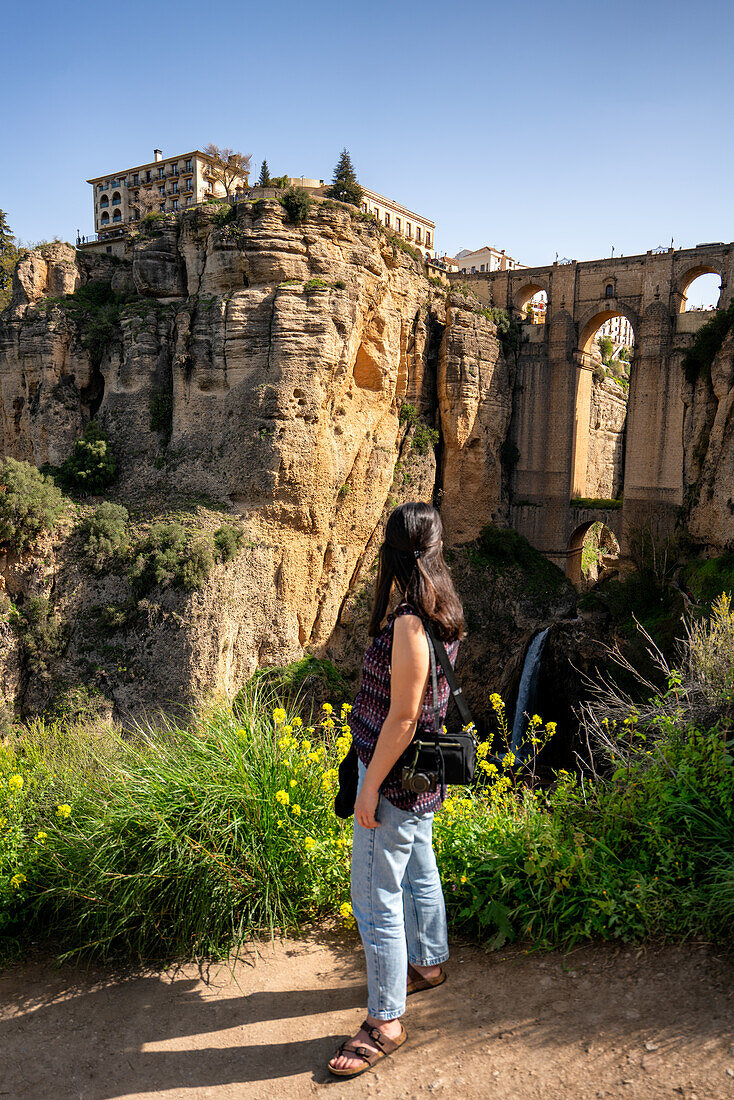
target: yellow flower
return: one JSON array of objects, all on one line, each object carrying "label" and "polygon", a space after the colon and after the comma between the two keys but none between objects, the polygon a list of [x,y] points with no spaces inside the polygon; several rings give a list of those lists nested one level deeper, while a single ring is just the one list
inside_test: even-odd
[{"label": "yellow flower", "polygon": [[340,905],[339,910],[339,914],[343,923],[349,927],[353,927],[355,923],[352,907],[349,903],[345,902]]},{"label": "yellow flower", "polygon": [[57,816],[63,819],[68,818],[71,814],[71,809],[70,805],[66,804],[62,804],[57,806],[56,812]]},{"label": "yellow flower", "polygon": [[495,764],[482,759],[480,762],[480,766],[484,772],[488,775],[497,774],[498,770]]},{"label": "yellow flower", "polygon": [[306,728],[306,732],[312,735],[315,731],[315,727],[311,725],[307,727]]},{"label": "yellow flower", "polygon": [[335,727],[335,723],[333,719],[329,717],[329,718],[325,719],[322,724],[323,724],[324,728],[331,730]]},{"label": "yellow flower", "polygon": [[555,735],[557,727],[557,723],[552,721],[546,723],[546,730],[549,736]]},{"label": "yellow flower", "polygon": [[47,838],[47,833],[41,830],[37,834],[35,838],[37,842],[42,844]]},{"label": "yellow flower", "polygon": [[316,842],[311,836],[306,836],[303,841],[304,849],[308,852],[312,851],[316,846]]},{"label": "yellow flower", "polygon": [[303,724],[302,719],[298,716],[293,719],[293,723],[292,723],[294,728],[301,728]]},{"label": "yellow flower", "polygon": [[447,798],[443,804],[443,808],[448,814],[452,814],[455,812],[456,808],[455,802],[451,798]]},{"label": "yellow flower", "polygon": [[322,704],[322,709],[327,715],[331,715],[333,711],[333,707],[330,703],[326,702]]},{"label": "yellow flower", "polygon": [[504,705],[503,701],[501,697],[498,693],[492,693],[490,696],[490,702],[495,712],[499,713],[504,710]]},{"label": "yellow flower", "polygon": [[297,786],[297,780],[293,777],[290,781],[290,787],[292,788]]},{"label": "yellow flower", "polygon": [[485,759],[489,752],[491,746],[489,741],[480,742],[477,748],[477,757],[481,760]]},{"label": "yellow flower", "polygon": [[11,878],[10,883],[12,889],[17,890],[26,880],[26,876],[22,873],[18,873]]},{"label": "yellow flower", "polygon": [[540,726],[543,724],[542,719],[539,715],[536,714],[531,717],[530,722],[530,726]]},{"label": "yellow flower", "polygon": [[283,732],[286,734],[291,734],[293,730],[293,726],[289,724],[284,726]]},{"label": "yellow flower", "polygon": [[286,711],[282,708],[276,708],[273,712],[273,720],[276,725],[281,725],[285,723],[286,717]]},{"label": "yellow flower", "polygon": [[351,736],[351,729],[349,725],[345,724],[341,728],[341,733],[345,736]]},{"label": "yellow flower", "polygon": [[311,748],[311,741],[307,739],[305,739],[302,743],[303,750],[306,752],[309,752]]},{"label": "yellow flower", "polygon": [[343,703],[341,707],[341,713],[342,719],[351,712],[353,708],[351,704]]},{"label": "yellow flower", "polygon": [[309,753],[307,757],[310,762],[315,763],[319,762],[321,758],[319,751],[313,751]]},{"label": "yellow flower", "polygon": [[302,812],[300,805],[294,804],[291,808],[293,815],[300,816]]},{"label": "yellow flower", "polygon": [[276,801],[281,805],[284,806],[288,805],[290,802],[290,797],[287,791],[283,790],[279,790],[275,796]]},{"label": "yellow flower", "polygon": [[8,780],[8,786],[11,792],[15,793],[20,791],[24,785],[24,781],[22,776],[16,773],[10,776]]},{"label": "yellow flower", "polygon": [[467,877],[464,875],[462,875],[460,879],[461,884],[465,884],[467,880]]},{"label": "yellow flower", "polygon": [[504,768],[509,768],[514,764],[516,760],[516,756],[512,750],[508,750],[502,762]]}]

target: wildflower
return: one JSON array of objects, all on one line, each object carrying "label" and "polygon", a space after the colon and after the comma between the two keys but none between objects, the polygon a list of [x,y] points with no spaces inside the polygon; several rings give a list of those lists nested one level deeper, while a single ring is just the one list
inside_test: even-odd
[{"label": "wildflower", "polygon": [[515,763],[516,757],[512,750],[508,750],[502,761],[504,768],[509,768]]},{"label": "wildflower", "polygon": [[303,724],[302,719],[298,716],[293,719],[292,724],[294,728],[301,728]]},{"label": "wildflower", "polygon": [[321,757],[320,753],[317,751],[313,751],[308,754],[307,758],[309,762],[316,763],[320,761]]},{"label": "wildflower", "polygon": [[498,714],[504,711],[504,705],[503,701],[501,697],[498,693],[492,693],[490,696],[490,703],[495,711]]},{"label": "wildflower", "polygon": [[349,927],[353,926],[355,922],[352,908],[349,903],[345,902],[340,905],[339,910],[339,914],[344,924]]},{"label": "wildflower", "polygon": [[304,752],[308,753],[309,752],[311,748],[311,744],[310,740],[305,739],[302,743],[302,745]]},{"label": "wildflower", "polygon": [[326,702],[322,704],[322,709],[327,715],[331,715],[333,711],[333,707],[330,703]]},{"label": "wildflower", "polygon": [[335,728],[335,723],[333,719],[329,717],[329,718],[325,719],[322,724],[323,724],[324,728],[329,729],[329,730]]},{"label": "wildflower", "polygon": [[494,763],[488,762],[485,760],[481,760],[480,766],[484,772],[488,775],[498,774],[498,771],[497,767]]},{"label": "wildflower", "polygon": [[460,879],[460,883],[464,885],[467,881],[467,879],[466,875],[462,875]]},{"label": "wildflower", "polygon": [[292,733],[293,729],[292,725],[289,724],[284,726],[283,732],[288,735]]},{"label": "wildflower", "polygon": [[22,776],[16,773],[10,776],[8,780],[8,786],[11,792],[16,793],[22,789],[24,782]]},{"label": "wildflower", "polygon": [[538,727],[543,724],[542,719],[539,715],[536,714],[531,717],[530,722],[530,727]]},{"label": "wildflower", "polygon": [[280,790],[276,793],[275,798],[278,803],[283,806],[287,806],[290,802],[290,797],[288,792],[284,790]]},{"label": "wildflower", "polygon": [[47,834],[44,830],[40,830],[35,837],[35,841],[42,844],[47,838]]},{"label": "wildflower", "polygon": [[273,720],[276,726],[284,724],[286,720],[286,711],[282,708],[276,708],[273,712]]},{"label": "wildflower", "polygon": [[302,812],[300,805],[294,804],[291,808],[292,813],[296,816],[300,816]]},{"label": "wildflower", "polygon": [[292,788],[297,786],[297,781],[295,778],[291,778],[289,786]]},{"label": "wildflower", "polygon": [[66,819],[71,815],[71,809],[70,805],[66,804],[62,804],[57,806],[56,813],[59,818]]},{"label": "wildflower", "polygon": [[554,736],[556,732],[557,728],[557,722],[551,721],[546,723],[546,731],[550,737]]},{"label": "wildflower", "polygon": [[11,878],[10,882],[11,888],[15,890],[19,889],[22,884],[26,881],[26,876],[22,873],[18,873]]},{"label": "wildflower", "polygon": [[450,815],[454,813],[456,809],[456,805],[453,799],[447,798],[443,804],[443,809]]},{"label": "wildflower", "polygon": [[341,710],[342,716],[351,712],[353,708],[351,704],[347,703],[343,703],[341,706]]},{"label": "wildflower", "polygon": [[316,841],[310,836],[305,836],[303,843],[304,849],[308,852],[312,851],[316,846]]},{"label": "wildflower", "polygon": [[347,736],[351,736],[351,729],[349,725],[345,724],[341,726],[341,735]]},{"label": "wildflower", "polygon": [[313,734],[315,731],[315,727],[311,725],[307,727],[306,728],[306,732],[309,734]]},{"label": "wildflower", "polygon": [[490,745],[489,741],[480,742],[477,748],[477,757],[481,760],[485,759],[488,754],[490,749]]}]

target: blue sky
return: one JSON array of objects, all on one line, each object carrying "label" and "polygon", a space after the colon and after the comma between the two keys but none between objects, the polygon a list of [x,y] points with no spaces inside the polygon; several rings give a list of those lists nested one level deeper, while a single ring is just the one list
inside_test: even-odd
[{"label": "blue sky", "polygon": [[0,121],[3,156],[0,201],[16,234],[24,241],[91,231],[90,177],[147,161],[158,146],[168,155],[214,142],[253,153],[253,166],[266,157],[272,172],[328,178],[343,145],[349,148],[361,181],[435,219],[439,251],[494,244],[528,264],[551,263],[555,256],[587,259],[668,245],[732,239],[734,152],[728,106],[734,98],[734,5],[708,0],[538,3],[375,0],[370,4],[314,0],[310,3],[148,2],[62,4],[32,1],[3,8],[5,106]]}]

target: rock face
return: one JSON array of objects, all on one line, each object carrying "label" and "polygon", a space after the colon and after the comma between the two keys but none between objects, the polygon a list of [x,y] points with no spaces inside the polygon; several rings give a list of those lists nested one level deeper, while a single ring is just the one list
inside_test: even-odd
[{"label": "rock face", "polygon": [[617,497],[623,480],[624,431],[627,412],[627,396],[621,386],[611,379],[606,378],[600,382],[595,381],[592,388],[588,455],[585,497],[600,499],[613,499]]},{"label": "rock face", "polygon": [[691,485],[688,503],[687,525],[692,537],[704,545],[719,550],[734,549],[734,331],[731,331],[715,357],[709,374],[696,382],[686,411],[685,436],[688,480]]},{"label": "rock face", "polygon": [[[500,453],[510,416],[511,383],[492,321],[429,284],[418,264],[360,216],[334,204],[317,204],[302,225],[290,224],[280,203],[261,200],[230,219],[195,211],[131,242],[128,260],[116,263],[62,246],[47,258],[29,258],[18,270],[12,307],[0,325],[0,398],[3,454],[40,464],[60,464],[92,415],[107,432],[122,470],[115,497],[138,512],[142,524],[156,501],[206,499],[225,508],[245,529],[245,544],[236,561],[217,567],[209,582],[189,598],[168,589],[116,629],[127,678],[108,674],[105,688],[122,711],[195,700],[216,691],[231,696],[256,667],[338,647],[340,613],[373,564],[384,515],[401,499],[441,500],[450,542],[470,540],[501,508]],[[130,589],[123,575],[94,576],[84,567],[79,537],[72,534],[56,547],[54,601],[74,627],[67,657],[67,679],[78,677],[81,655],[98,645],[80,627],[101,608],[130,603]],[[108,313],[84,317],[47,299],[99,280],[109,284]],[[217,523],[212,511],[200,520],[205,527]],[[99,340],[100,317],[110,323]]]}]

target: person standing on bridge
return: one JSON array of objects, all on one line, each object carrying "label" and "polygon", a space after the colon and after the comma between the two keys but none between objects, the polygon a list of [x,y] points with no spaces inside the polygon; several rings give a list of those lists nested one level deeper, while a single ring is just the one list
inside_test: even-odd
[{"label": "person standing on bridge", "polygon": [[[442,527],[438,511],[427,503],[407,503],[394,510],[388,520],[382,547],[369,632],[373,640],[365,654],[362,684],[350,715],[350,729],[359,764],[351,874],[352,906],[364,947],[367,972],[368,1014],[358,1034],[341,1045],[328,1065],[332,1075],[355,1078],[404,1044],[407,1036],[401,1022],[407,995],[439,986],[446,978],[441,964],[449,957],[445,905],[432,843],[432,818],[445,797],[445,786],[419,792],[403,788],[400,758],[416,734],[434,736],[433,694],[429,684],[429,644],[422,620],[428,620],[453,664],[464,629],[463,611],[443,556]],[[442,670],[438,671],[438,701],[443,722],[451,689]],[[394,611],[385,618],[393,592],[399,599]]]}]

